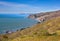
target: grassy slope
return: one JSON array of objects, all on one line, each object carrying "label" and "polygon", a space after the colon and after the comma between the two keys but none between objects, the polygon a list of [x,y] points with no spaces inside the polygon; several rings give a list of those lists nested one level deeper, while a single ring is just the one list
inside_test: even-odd
[{"label": "grassy slope", "polygon": [[[24,36],[23,37],[18,37],[14,39],[12,41],[60,41],[60,35],[58,35],[60,33],[58,30],[60,28],[60,17],[54,19],[52,19],[43,23],[40,24],[37,24],[37,25],[31,27],[32,28],[26,29],[22,31],[21,32]],[[56,34],[53,34],[52,35],[47,33],[52,33],[53,31],[56,32]],[[51,29],[50,32],[48,31],[48,29]],[[56,32],[57,30],[58,32]],[[52,31],[52,30],[54,30]]]},{"label": "grassy slope", "polygon": [[[4,37],[1,38],[0,37],[1,41],[60,41],[60,31],[59,31],[60,29],[59,28],[60,28],[60,17],[58,17],[44,22],[40,24],[37,24],[33,26],[24,30],[21,31],[18,31],[9,35],[9,34],[5,35]],[[53,33],[53,34],[50,34]],[[8,36],[6,37],[6,36]],[[9,37],[7,38],[7,37]]]}]

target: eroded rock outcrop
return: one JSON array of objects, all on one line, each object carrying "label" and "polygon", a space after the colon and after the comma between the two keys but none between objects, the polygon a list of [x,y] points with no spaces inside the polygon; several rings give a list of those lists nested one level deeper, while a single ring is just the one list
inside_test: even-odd
[{"label": "eroded rock outcrop", "polygon": [[28,16],[28,18],[35,19],[39,21],[40,22],[44,20],[44,21],[47,20],[58,17],[59,15],[60,17],[60,10],[56,11],[48,12],[43,13],[33,14]]}]

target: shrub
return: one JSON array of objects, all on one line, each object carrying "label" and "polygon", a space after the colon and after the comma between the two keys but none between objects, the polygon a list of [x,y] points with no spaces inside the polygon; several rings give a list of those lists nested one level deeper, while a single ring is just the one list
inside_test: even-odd
[{"label": "shrub", "polygon": [[38,33],[36,32],[32,33],[35,35]]},{"label": "shrub", "polygon": [[3,38],[8,38],[8,36],[7,35],[3,35]]}]

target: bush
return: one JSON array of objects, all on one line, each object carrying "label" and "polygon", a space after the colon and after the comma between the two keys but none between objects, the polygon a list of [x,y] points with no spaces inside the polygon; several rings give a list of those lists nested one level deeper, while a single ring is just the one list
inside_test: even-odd
[{"label": "bush", "polygon": [[36,32],[32,33],[35,35],[38,33]]},{"label": "bush", "polygon": [[8,38],[8,36],[7,35],[3,35],[3,38]]},{"label": "bush", "polygon": [[48,32],[44,35],[49,36],[58,35],[56,33],[50,34]]}]

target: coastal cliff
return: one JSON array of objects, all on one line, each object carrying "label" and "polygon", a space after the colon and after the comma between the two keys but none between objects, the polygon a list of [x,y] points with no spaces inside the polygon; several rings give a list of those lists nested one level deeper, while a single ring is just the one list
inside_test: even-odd
[{"label": "coastal cliff", "polygon": [[47,12],[45,12],[36,14],[32,14],[28,16],[28,18],[35,19],[40,22],[44,20],[44,21],[47,20],[60,16],[60,10],[57,11]]}]

